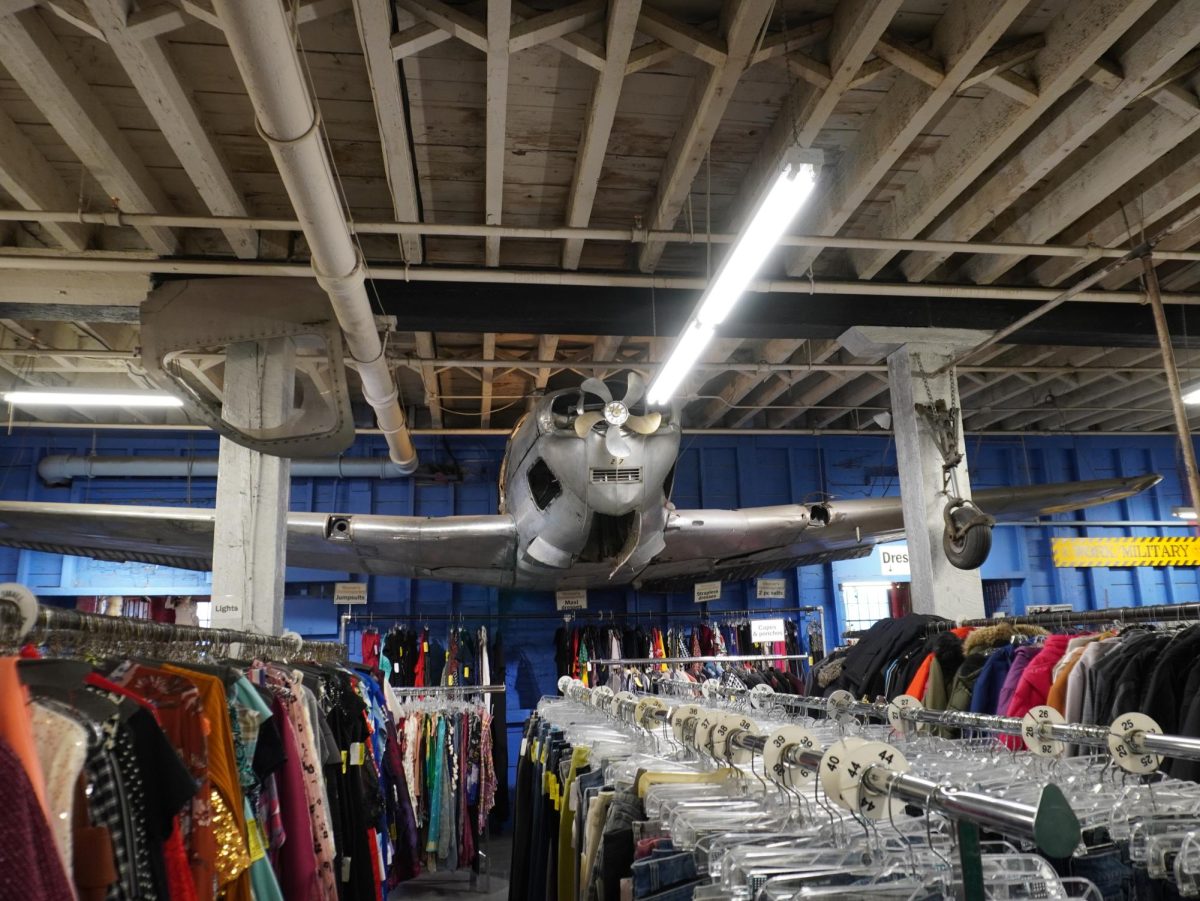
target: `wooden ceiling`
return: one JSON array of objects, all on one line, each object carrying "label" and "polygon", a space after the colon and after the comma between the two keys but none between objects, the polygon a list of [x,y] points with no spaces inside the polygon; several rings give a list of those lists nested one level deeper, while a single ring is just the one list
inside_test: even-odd
[{"label": "wooden ceiling", "polygon": [[[783,246],[771,259],[768,291],[803,291],[837,305],[844,294],[957,293],[959,302],[1008,303],[1014,319],[1152,237],[1166,301],[1185,309],[1200,299],[1200,4],[1192,0],[582,0],[572,3],[501,0],[288,0],[346,209],[374,276],[411,281],[412,304],[433,303],[420,287],[426,281],[554,282],[569,305],[574,284],[688,289],[703,283],[785,152],[797,142],[825,153],[817,190],[792,230],[838,246]],[[0,0],[0,385],[125,385],[138,380],[136,308],[156,279],[176,273],[257,272],[282,263],[307,264],[308,250],[216,15],[204,0]],[[534,392],[576,383],[605,365],[662,360],[672,337],[465,331],[448,307],[438,330],[397,332],[388,343],[416,427],[509,428]],[[1079,347],[1065,336],[1062,344],[1002,344],[978,355],[959,374],[968,430],[1162,430],[1172,423],[1157,351],[1143,347]],[[712,347],[685,416],[691,428],[870,429],[889,399],[880,359],[856,359],[828,338],[738,338],[736,322]],[[1085,298],[1135,304],[1141,299],[1139,262],[1108,272]],[[42,418],[128,422],[131,414],[58,412]],[[847,239],[894,239],[907,245],[847,247]],[[1200,355],[1180,353],[1185,383]],[[1027,245],[1024,252],[996,253],[992,243]],[[912,242],[976,242],[968,248]],[[437,227],[404,231],[387,223]]]}]

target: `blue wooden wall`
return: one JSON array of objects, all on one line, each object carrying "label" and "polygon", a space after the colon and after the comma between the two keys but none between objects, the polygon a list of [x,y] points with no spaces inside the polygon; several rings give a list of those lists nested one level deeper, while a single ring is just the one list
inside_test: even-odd
[{"label": "blue wooden wall", "polygon": [[[1010,583],[1005,609],[1017,614],[1033,603],[1070,603],[1077,609],[1200,600],[1194,568],[1054,569],[1050,556],[1051,535],[1189,535],[1185,526],[1088,527],[1088,521],[1164,521],[1181,501],[1181,484],[1173,440],[1166,437],[988,437],[969,437],[968,453],[973,486],[986,487],[1160,472],[1165,478],[1156,489],[1122,503],[1055,518],[1056,526],[999,527],[983,578]],[[678,507],[734,507],[896,494],[899,487],[892,442],[885,436],[684,436],[673,499]],[[36,462],[47,454],[215,456],[218,442],[208,433],[104,432],[22,430],[0,438],[0,499],[211,507],[215,492],[214,479],[76,479],[70,486],[49,487],[37,478]],[[506,649],[510,695],[508,713],[513,741],[532,697],[554,689],[553,635],[556,618],[511,618],[511,614],[553,611],[552,596],[396,578],[370,578],[367,612],[385,622],[388,616],[453,612],[500,629]],[[415,483],[409,480],[295,479],[292,484],[291,509],[330,512],[429,515],[494,513],[504,440],[495,437],[419,439],[422,460],[460,465],[462,481]],[[208,594],[209,575],[135,564],[121,565],[0,548],[0,581],[22,581],[48,600],[78,595]],[[825,608],[825,633],[836,636],[840,628],[839,584],[852,581],[891,581],[880,574],[878,552],[867,558],[786,572],[788,598],[781,605],[814,604]],[[338,633],[338,613],[331,601],[328,583],[351,576],[293,568],[289,569],[284,622],[306,636],[332,638]],[[687,612],[696,609],[689,595],[656,595],[622,588],[590,592],[592,610]],[[750,584],[725,584],[722,599],[709,610],[765,607]],[[385,447],[380,439],[360,438],[352,453],[382,456]],[[352,650],[360,640],[357,628],[349,634]],[[496,611],[510,614],[502,620],[489,619]]]}]

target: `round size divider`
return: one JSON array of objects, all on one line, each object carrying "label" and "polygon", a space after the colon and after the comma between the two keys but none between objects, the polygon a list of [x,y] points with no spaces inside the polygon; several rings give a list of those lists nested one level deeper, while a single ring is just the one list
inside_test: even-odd
[{"label": "round size divider", "polygon": [[636,696],[631,692],[626,690],[616,693],[609,702],[609,708],[611,713],[620,719],[621,706],[622,702],[636,702]]},{"label": "round size divider", "polygon": [[750,704],[753,709],[759,710],[768,708],[771,702],[771,696],[775,694],[775,690],[769,685],[764,683],[755,686],[750,690],[749,695]]},{"label": "round size divider", "polygon": [[708,678],[703,681],[700,686],[702,696],[706,699],[717,698],[721,697],[720,686],[719,680],[712,678]]},{"label": "round size divider", "polygon": [[821,787],[829,799],[836,802],[840,799],[840,784],[841,776],[848,764],[850,751],[862,744],[866,743],[865,739],[853,736],[849,736],[832,743],[823,755],[819,772],[819,779]]},{"label": "round size divider", "polygon": [[887,706],[887,718],[890,726],[895,732],[903,737],[908,738],[920,729],[920,724],[906,717],[905,714],[915,713],[924,709],[923,703],[918,699],[910,695],[904,694],[895,697]]},{"label": "round size divider", "polygon": [[703,712],[705,708],[695,704],[685,704],[673,708],[668,718],[675,740],[681,743],[685,742],[684,730],[687,723],[692,720],[698,719]]},{"label": "round size divider", "polygon": [[1138,733],[1151,734],[1162,734],[1162,729],[1154,719],[1142,713],[1130,713],[1118,717],[1110,727],[1107,742],[1113,760],[1125,771],[1136,774],[1149,774],[1157,771],[1161,764],[1162,757],[1152,752],[1137,750],[1133,741]]},{"label": "round size divider", "polygon": [[901,814],[905,806],[903,801],[888,797],[886,793],[876,792],[862,781],[866,772],[872,766],[882,766],[895,772],[907,773],[911,767],[902,753],[887,743],[876,741],[867,741],[849,750],[847,764],[839,778],[839,800],[841,805],[848,810],[857,812],[871,820],[879,820]]},{"label": "round size divider", "polygon": [[712,734],[712,742],[715,757],[734,765],[744,765],[752,760],[753,753],[748,749],[733,746],[730,740],[736,732],[762,737],[764,733],[756,723],[745,716],[734,712],[724,712]]},{"label": "round size divider", "polygon": [[563,675],[557,680],[557,688],[560,694],[565,696],[570,686],[576,681],[569,676]]},{"label": "round size divider", "polygon": [[654,715],[655,711],[668,709],[666,703],[658,697],[644,697],[638,700],[634,713],[634,723],[648,730],[653,730],[661,721]]},{"label": "round size divider", "polygon": [[796,725],[787,725],[774,730],[768,737],[763,751],[764,767],[767,777],[787,789],[798,789],[814,781],[817,775],[816,771],[800,765],[787,763],[785,755],[790,747],[799,747],[805,750],[820,750],[821,746],[806,728]]},{"label": "round size divider", "polygon": [[1022,719],[1022,735],[1025,745],[1033,754],[1043,757],[1059,757],[1067,750],[1065,743],[1042,734],[1042,727],[1048,725],[1063,725],[1066,719],[1054,708],[1042,705],[1031,708]]},{"label": "round size divider", "polygon": [[604,709],[609,709],[614,694],[611,688],[607,686],[601,686],[591,690],[591,695],[590,700],[593,706]]},{"label": "round size divider", "polygon": [[713,734],[719,724],[722,711],[702,708],[696,723],[692,744],[695,749],[703,753],[713,754],[712,744]]}]

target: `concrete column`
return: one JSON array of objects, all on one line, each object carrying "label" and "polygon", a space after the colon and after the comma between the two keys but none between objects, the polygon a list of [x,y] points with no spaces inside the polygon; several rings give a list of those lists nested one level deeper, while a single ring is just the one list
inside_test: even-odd
[{"label": "concrete column", "polygon": [[[271,634],[282,633],[287,514],[290,488],[290,460],[253,451],[222,437],[220,441],[217,487],[212,596],[212,626]],[[258,430],[281,425],[292,409],[294,384],[294,344],[290,338],[232,344],[226,354],[223,405],[223,417],[236,427]]]},{"label": "concrete column", "polygon": [[[949,563],[942,546],[947,495],[943,490],[943,459],[930,426],[916,411],[916,404],[932,404],[942,399],[948,407],[958,405],[950,374],[932,375],[958,352],[981,342],[988,334],[972,330],[903,328],[891,329],[859,327],[843,335],[839,341],[854,355],[876,359],[887,356],[893,423],[903,514],[911,571],[912,611],[935,614],[956,620],[985,616],[980,570],[960,570]],[[972,496],[965,452],[956,472],[959,493],[965,498]],[[966,450],[959,416],[958,441],[961,450]]]}]

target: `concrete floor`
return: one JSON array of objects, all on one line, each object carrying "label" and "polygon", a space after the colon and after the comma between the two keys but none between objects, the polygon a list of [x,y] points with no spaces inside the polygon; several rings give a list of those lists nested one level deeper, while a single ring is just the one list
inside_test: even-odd
[{"label": "concrete floor", "polygon": [[510,864],[511,834],[489,837],[486,849],[488,864],[486,875],[482,871],[477,878],[476,889],[471,889],[471,871],[426,873],[414,880],[402,884],[390,894],[389,901],[416,899],[420,901],[446,901],[450,899],[463,899],[467,901],[506,901],[508,894],[508,879]]}]

